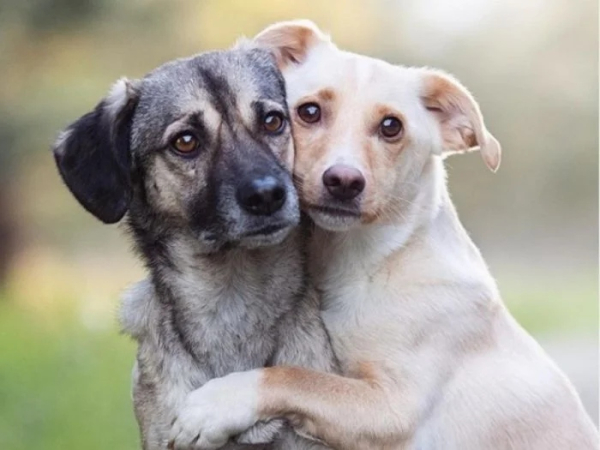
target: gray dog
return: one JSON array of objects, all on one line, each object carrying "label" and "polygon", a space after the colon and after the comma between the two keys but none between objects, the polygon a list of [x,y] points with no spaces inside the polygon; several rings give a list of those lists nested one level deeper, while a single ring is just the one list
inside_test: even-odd
[{"label": "gray dog", "polygon": [[[106,224],[118,222],[127,214],[127,226],[135,241],[135,246],[148,268],[149,278],[132,289],[123,302],[122,319],[125,330],[139,342],[133,385],[135,410],[145,450],[167,449],[167,438],[172,420],[187,394],[211,379],[232,372],[278,364],[297,365],[324,371],[335,371],[335,362],[326,332],[320,320],[318,299],[307,281],[302,249],[304,237],[298,229],[299,209],[289,170],[294,156],[283,80],[270,53],[242,43],[232,50],[208,53],[167,63],[137,81],[120,80],[104,100],[61,133],[53,151],[63,180],[82,206]],[[297,436],[288,426],[275,421],[258,425],[229,444],[225,448],[321,448],[320,444]]]}]

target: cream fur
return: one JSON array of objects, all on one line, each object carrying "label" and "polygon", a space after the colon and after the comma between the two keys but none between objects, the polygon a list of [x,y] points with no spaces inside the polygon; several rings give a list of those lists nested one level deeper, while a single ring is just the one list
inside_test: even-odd
[{"label": "cream fur", "polygon": [[[262,368],[258,387],[255,372],[229,383],[227,379],[213,381],[210,392],[195,394],[198,402],[248,396],[247,390],[258,390],[258,402],[244,415],[258,420],[284,415],[300,430],[319,438],[338,449],[482,450],[486,449],[547,450],[598,449],[598,434],[569,381],[536,343],[512,317],[502,302],[495,282],[479,252],[460,223],[447,191],[442,158],[447,148],[463,150],[481,146],[486,164],[495,171],[500,161],[500,146],[485,128],[476,102],[455,79],[431,70],[393,66],[384,62],[340,50],[318,33],[311,39],[297,39],[298,28],[306,24],[290,23],[274,25],[258,36],[260,44],[271,46],[278,55],[288,88],[288,101],[295,125],[296,171],[304,204],[317,204],[324,196],[321,175],[333,163],[344,163],[362,170],[368,185],[361,198],[361,218],[351,221],[308,209],[317,226],[310,247],[310,266],[316,284],[323,295],[323,317],[345,376],[287,367]],[[406,135],[394,148],[367,131],[381,104],[402,116]],[[322,110],[328,114],[321,125],[309,127],[297,122],[293,110],[323,90],[334,91],[330,106],[322,103]],[[440,76],[452,92],[439,93],[442,104],[453,94],[460,107],[440,111],[429,111],[423,101],[431,77]],[[209,422],[231,432],[232,423],[220,408]],[[289,50],[300,41],[314,44]]]}]

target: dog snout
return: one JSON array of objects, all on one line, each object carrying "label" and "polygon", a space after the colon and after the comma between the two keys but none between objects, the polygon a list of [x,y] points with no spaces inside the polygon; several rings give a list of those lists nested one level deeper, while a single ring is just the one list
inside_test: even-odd
[{"label": "dog snout", "polygon": [[255,215],[270,215],[281,209],[285,202],[286,198],[286,188],[284,183],[273,176],[268,175],[254,178],[243,184],[237,189],[237,198],[240,205],[245,211]]},{"label": "dog snout", "polygon": [[323,174],[322,181],[327,190],[333,197],[339,200],[351,200],[355,198],[364,190],[366,182],[364,177],[360,170],[349,166],[339,164],[329,167]]}]

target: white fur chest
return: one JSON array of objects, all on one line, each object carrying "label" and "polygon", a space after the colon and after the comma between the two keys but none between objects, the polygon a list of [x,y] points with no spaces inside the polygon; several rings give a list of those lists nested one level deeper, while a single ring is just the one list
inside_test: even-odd
[{"label": "white fur chest", "polygon": [[428,351],[428,343],[438,339],[443,347],[447,334],[456,326],[462,327],[464,320],[476,312],[478,305],[464,301],[474,295],[489,298],[489,295],[482,295],[482,284],[477,278],[459,283],[450,282],[446,276],[453,271],[455,259],[449,261],[437,255],[436,241],[421,238],[413,239],[407,247],[402,227],[379,227],[360,233],[328,234],[322,231],[316,232],[311,245],[311,267],[314,280],[322,296],[322,317],[331,337],[337,355],[345,370],[351,370],[360,363],[375,363],[393,360],[400,366],[408,364],[413,356]]},{"label": "white fur chest", "polygon": [[331,252],[337,256],[326,261],[313,276],[317,286],[322,295],[322,317],[331,337],[336,353],[345,372],[352,372],[359,363],[385,361],[391,352],[396,352],[405,346],[404,335],[398,332],[401,317],[408,315],[402,310],[410,306],[399,300],[400,292],[395,292],[386,278],[387,274],[368,264],[369,259],[352,257],[344,252]]}]

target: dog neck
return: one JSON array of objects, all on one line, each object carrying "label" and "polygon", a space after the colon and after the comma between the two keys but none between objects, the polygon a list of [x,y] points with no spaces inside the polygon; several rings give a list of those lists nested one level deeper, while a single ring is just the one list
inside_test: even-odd
[{"label": "dog neck", "polygon": [[332,232],[317,228],[311,241],[310,250],[311,271],[314,275],[318,285],[327,284],[337,279],[346,279],[348,272],[352,272],[352,277],[371,277],[378,272],[389,269],[390,261],[394,261],[394,271],[401,270],[408,281],[427,278],[429,282],[470,279],[495,287],[494,282],[479,251],[469,237],[459,220],[455,209],[450,199],[446,183],[446,173],[440,158],[432,158],[423,171],[418,190],[402,212],[402,216],[391,223],[363,225],[345,232]]},{"label": "dog neck", "polygon": [[141,341],[148,339],[156,345],[170,345],[190,356],[192,363],[202,368],[202,372],[213,377],[248,369],[248,363],[258,366],[266,364],[273,351],[276,340],[272,339],[282,316],[291,310],[301,298],[306,281],[305,262],[301,253],[301,234],[295,230],[282,244],[255,249],[231,248],[208,255],[200,251],[201,245],[188,233],[173,230],[170,234],[155,242],[154,253],[149,245],[144,249],[151,254],[143,254],[150,273],[148,280],[138,284],[124,296],[121,317],[124,330]]},{"label": "dog neck", "polygon": [[[269,298],[268,291],[272,281],[293,273],[292,279],[299,279],[304,269],[298,239],[296,232],[283,243],[275,246],[255,249],[231,248],[208,255],[195,251],[193,240],[181,237],[170,244],[169,259],[172,264],[163,266],[154,276],[155,283],[161,284],[170,291],[172,298],[177,302],[192,302],[199,312],[213,312],[220,308],[226,308],[225,303],[237,302],[249,305],[254,302],[275,307],[272,302],[277,300]],[[290,291],[301,288],[290,283]]]},{"label": "dog neck", "polygon": [[219,308],[227,308],[226,303],[233,301],[250,305],[254,302],[268,303],[269,299],[267,294],[262,292],[275,288],[274,283],[281,282],[280,278],[290,278],[289,291],[300,290],[304,280],[302,275],[305,271],[304,260],[301,254],[301,241],[304,237],[297,231],[293,231],[282,244],[252,249],[233,246],[226,246],[215,252],[207,253],[206,248],[194,233],[176,226],[166,227],[157,227],[150,221],[135,223],[130,222],[129,232],[135,237],[136,247],[150,273],[150,279],[161,300],[181,305],[186,304],[191,306],[196,314],[212,313]]}]

